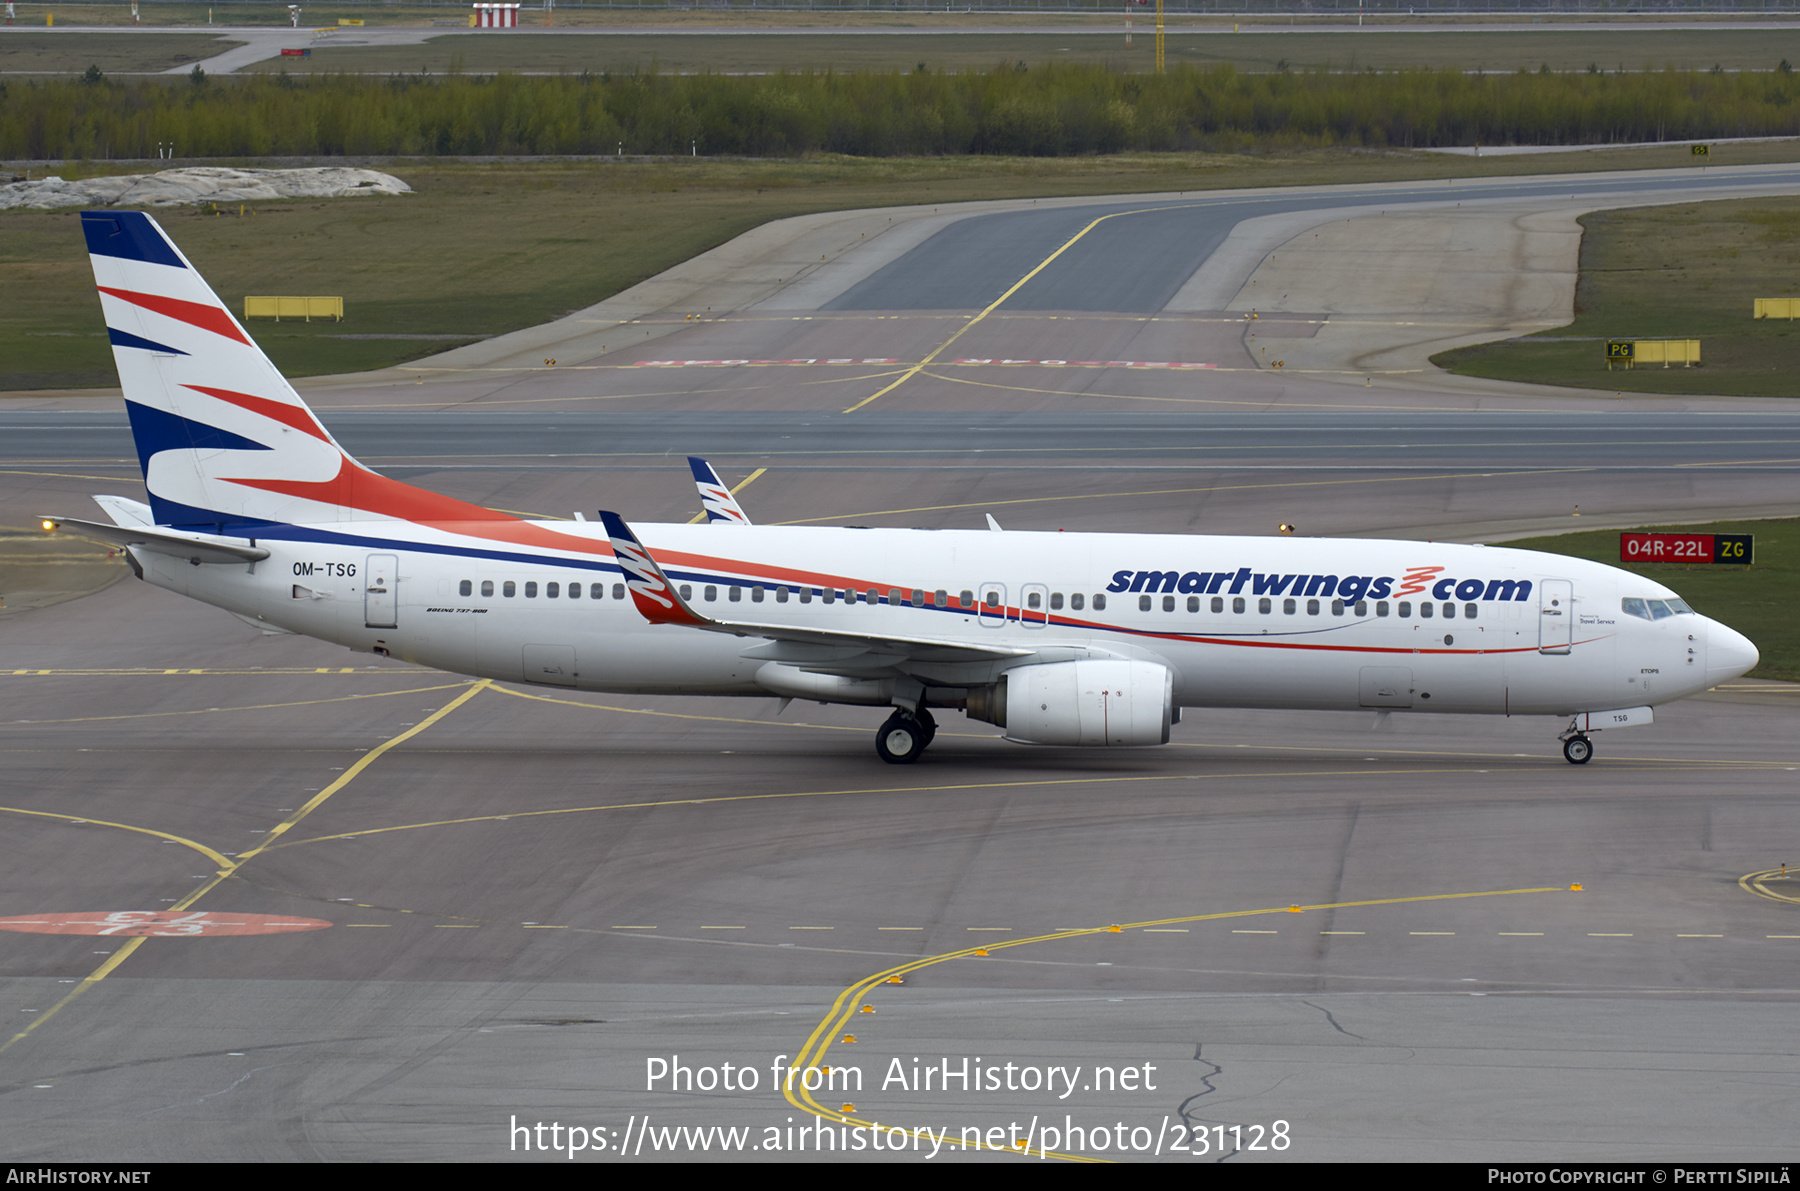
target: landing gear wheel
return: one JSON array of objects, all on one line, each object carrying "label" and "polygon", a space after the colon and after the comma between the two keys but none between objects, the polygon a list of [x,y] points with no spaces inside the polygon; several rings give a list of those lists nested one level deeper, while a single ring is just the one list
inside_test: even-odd
[{"label": "landing gear wheel", "polygon": [[1572,764],[1586,764],[1593,756],[1593,747],[1591,741],[1584,735],[1574,735],[1564,741],[1563,750],[1566,760]]},{"label": "landing gear wheel", "polygon": [[920,722],[897,712],[888,718],[878,730],[876,738],[876,751],[883,760],[891,764],[909,764],[915,762],[929,744],[930,733]]},{"label": "landing gear wheel", "polygon": [[937,725],[934,719],[926,708],[922,706],[918,709],[916,719],[925,732],[924,747],[928,747],[934,741],[937,730]]}]

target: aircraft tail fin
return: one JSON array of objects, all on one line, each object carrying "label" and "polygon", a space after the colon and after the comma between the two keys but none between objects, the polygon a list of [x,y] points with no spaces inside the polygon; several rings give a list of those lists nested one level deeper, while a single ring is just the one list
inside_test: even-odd
[{"label": "aircraft tail fin", "polygon": [[698,457],[688,457],[690,468],[701,498],[703,509],[710,524],[751,525],[750,520],[739,505],[730,489],[726,486],[708,461]]},{"label": "aircraft tail fin", "polygon": [[83,211],[84,231],[155,523],[220,534],[243,534],[270,524],[380,519],[396,516],[401,492],[416,491],[367,471],[344,451],[155,221],[141,211]]}]

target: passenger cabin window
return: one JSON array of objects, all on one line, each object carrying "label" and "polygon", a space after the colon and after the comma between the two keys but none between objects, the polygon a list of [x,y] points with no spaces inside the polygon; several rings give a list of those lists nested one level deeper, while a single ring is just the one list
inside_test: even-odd
[{"label": "passenger cabin window", "polygon": [[1225,604],[1223,597],[1213,596],[1210,605],[1211,612],[1216,614],[1223,613]]},{"label": "passenger cabin window", "polygon": [[459,594],[463,596],[471,596],[473,588],[472,581],[466,579],[460,582],[459,589]]},{"label": "passenger cabin window", "polygon": [[560,583],[556,582],[547,582],[545,588],[545,596],[552,599],[559,598],[560,594]]},{"label": "passenger cabin window", "polygon": [[975,603],[973,590],[963,590],[958,596],[959,606],[965,609],[973,608]]},{"label": "passenger cabin window", "polygon": [[612,598],[616,600],[623,600],[626,596],[626,588],[624,583],[615,583],[613,586],[613,593]]},{"label": "passenger cabin window", "polygon": [[1419,609],[1419,614],[1421,618],[1430,619],[1434,614],[1434,606],[1428,602],[1421,602]]},{"label": "passenger cabin window", "polygon": [[683,601],[691,601],[693,590],[691,585],[684,584],[679,587],[679,595]]},{"label": "passenger cabin window", "polygon": [[[1070,597],[1070,608],[1075,611],[1083,610],[1085,601],[1083,593],[1073,593]],[[1104,606],[1097,604],[1097,607]]]},{"label": "passenger cabin window", "polygon": [[599,600],[604,598],[605,594],[605,584],[598,582],[590,584],[589,593],[591,599]]},{"label": "passenger cabin window", "polygon": [[1097,611],[1101,611],[1105,610],[1107,601],[1104,593],[1095,593],[1092,604],[1093,610]]},{"label": "passenger cabin window", "polygon": [[581,599],[582,589],[580,582],[571,582],[568,587],[568,598],[573,599]]},{"label": "passenger cabin window", "polygon": [[492,597],[494,593],[494,583],[490,580],[484,580],[481,584],[481,595],[484,597]]},{"label": "passenger cabin window", "polygon": [[1235,597],[1232,601],[1232,612],[1235,614],[1243,614],[1246,609],[1246,600],[1242,597]]},{"label": "passenger cabin window", "polygon": [[1052,593],[1050,597],[1050,609],[1053,611],[1062,610],[1064,600],[1063,593],[1057,593]]},{"label": "passenger cabin window", "polygon": [[1201,605],[1200,602],[1200,597],[1196,595],[1189,595],[1187,602],[1187,611],[1190,613],[1199,613]]},{"label": "passenger cabin window", "polygon": [[1140,595],[1139,604],[1140,611],[1150,611],[1152,608],[1152,596],[1146,594]]},{"label": "passenger cabin window", "polygon": [[705,602],[714,602],[717,598],[717,587],[713,585],[704,586],[702,597]]},{"label": "passenger cabin window", "polygon": [[505,598],[513,598],[516,593],[516,586],[515,581],[504,581],[502,589],[502,593]]}]

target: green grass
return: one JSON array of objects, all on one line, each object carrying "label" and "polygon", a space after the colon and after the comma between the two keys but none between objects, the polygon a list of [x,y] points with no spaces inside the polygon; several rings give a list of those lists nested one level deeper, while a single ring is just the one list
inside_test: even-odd
[{"label": "green grass", "polygon": [[102,32],[73,34],[10,32],[0,38],[0,72],[11,74],[31,72],[56,73],[80,73],[92,64],[104,72],[158,72],[217,55],[246,43],[199,30],[193,33],[143,34]]},{"label": "green grass", "polygon": [[[930,70],[988,69],[998,62],[1091,62],[1126,71],[1148,72],[1154,68],[1154,16],[1140,11],[1129,50],[1121,32],[973,33],[953,30],[900,36],[846,32],[828,35],[688,35],[570,36],[529,31],[449,33],[415,46],[316,45],[310,59],[265,62],[252,69],[352,73],[540,71],[626,71],[651,67],[674,73],[794,70],[912,70],[921,62]],[[1233,34],[1221,26],[1201,32],[1176,28],[1166,37],[1165,61],[1207,67],[1229,63],[1242,71],[1416,69],[1601,71],[1678,69],[1773,70],[1783,58],[1800,63],[1800,30],[1570,30],[1515,32]]]},{"label": "green grass", "polygon": [[[384,165],[418,190],[413,196],[251,203],[252,216],[216,217],[195,209],[165,209],[156,215],[234,310],[247,293],[337,294],[347,299],[344,324],[252,323],[249,329],[285,373],[299,377],[383,367],[444,350],[449,342],[333,339],[336,334],[495,334],[530,326],[585,307],[769,220],[815,212],[910,203],[1501,175],[1519,170],[1517,160],[1338,150],[1309,150],[1255,155],[1148,154],[1050,159],[975,157],[876,160],[823,157],[795,161],[453,162],[401,162]],[[0,273],[9,292],[31,294],[30,302],[0,303],[0,390],[113,386],[116,378],[75,212],[0,212]],[[1550,155],[1530,162],[1533,172],[1672,166],[1686,159],[1682,150],[1652,149]],[[1794,160],[1800,145],[1781,143],[1735,149],[1733,161]],[[91,166],[61,170],[69,178],[123,170]]]},{"label": "green grass", "polygon": [[1712,565],[1688,567],[1670,564],[1627,564],[1620,561],[1619,531],[1588,532],[1506,541],[1506,547],[1544,551],[1597,561],[1648,577],[1676,592],[1698,612],[1740,631],[1756,645],[1762,658],[1752,677],[1800,681],[1800,622],[1794,615],[1795,593],[1800,582],[1800,519],[1776,519],[1675,526],[1648,526],[1639,531],[1754,534],[1755,561],[1751,567]]},{"label": "green grass", "polygon": [[[1800,296],[1800,199],[1757,199],[1601,212],[1585,216],[1574,324],[1538,335],[1442,353],[1432,361],[1452,372],[1508,380],[1634,392],[1790,397],[1800,395],[1800,323],[1751,318],[1755,298]],[[1702,367],[1645,367],[1607,371],[1603,342],[1609,338],[1696,338],[1702,341]]]}]

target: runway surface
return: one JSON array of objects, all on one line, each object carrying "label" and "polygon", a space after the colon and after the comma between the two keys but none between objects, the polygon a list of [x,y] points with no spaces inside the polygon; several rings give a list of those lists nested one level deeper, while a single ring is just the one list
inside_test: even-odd
[{"label": "runway surface", "polygon": [[[1122,1160],[1775,1160],[1785,1158],[1799,1065],[1789,1045],[1800,902],[1779,875],[1799,831],[1794,688],[1748,681],[1659,711],[1654,727],[1599,735],[1592,765],[1564,764],[1548,720],[1220,712],[1188,715],[1168,748],[1113,754],[1008,746],[987,726],[951,718],[918,767],[880,765],[868,709],[587,695],[480,684],[254,628],[129,579],[3,620],[5,892],[0,935],[0,1146],[13,1160],[558,1160],[579,1126],[587,1160],[715,1157],[1018,1161],[1007,1149]],[[1282,377],[1248,360],[1241,318],[1213,341],[1240,354],[1203,391],[1236,407],[1079,406],[907,372],[998,293],[983,277],[1041,261],[1113,203],[995,222],[957,253],[923,235],[888,263],[855,260],[777,321],[741,304],[652,340],[656,359],[820,358],[819,364],[418,372],[318,386],[323,417],[348,448],[388,473],[465,499],[542,516],[620,507],[641,521],[686,520],[699,510],[681,455],[709,454],[756,520],[1044,529],[1345,535],[1497,540],[1514,533],[1796,511],[1796,421],[1781,403],[1433,391]],[[0,508],[21,539],[33,514],[91,515],[88,492],[142,493],[117,408],[65,400],[0,416]],[[1161,270],[1125,237],[1066,274],[1044,269],[1033,360],[1115,342],[1113,317],[1155,319],[1232,240]],[[1193,392],[1194,377],[1119,365],[1097,375],[1157,398]],[[823,1087],[775,1086],[799,1055]],[[895,367],[826,364],[844,343]],[[1003,366],[1062,383],[1075,364]],[[1005,329],[1010,298],[964,337]],[[66,566],[107,566],[71,542]],[[981,244],[992,258],[946,276]]]}]

